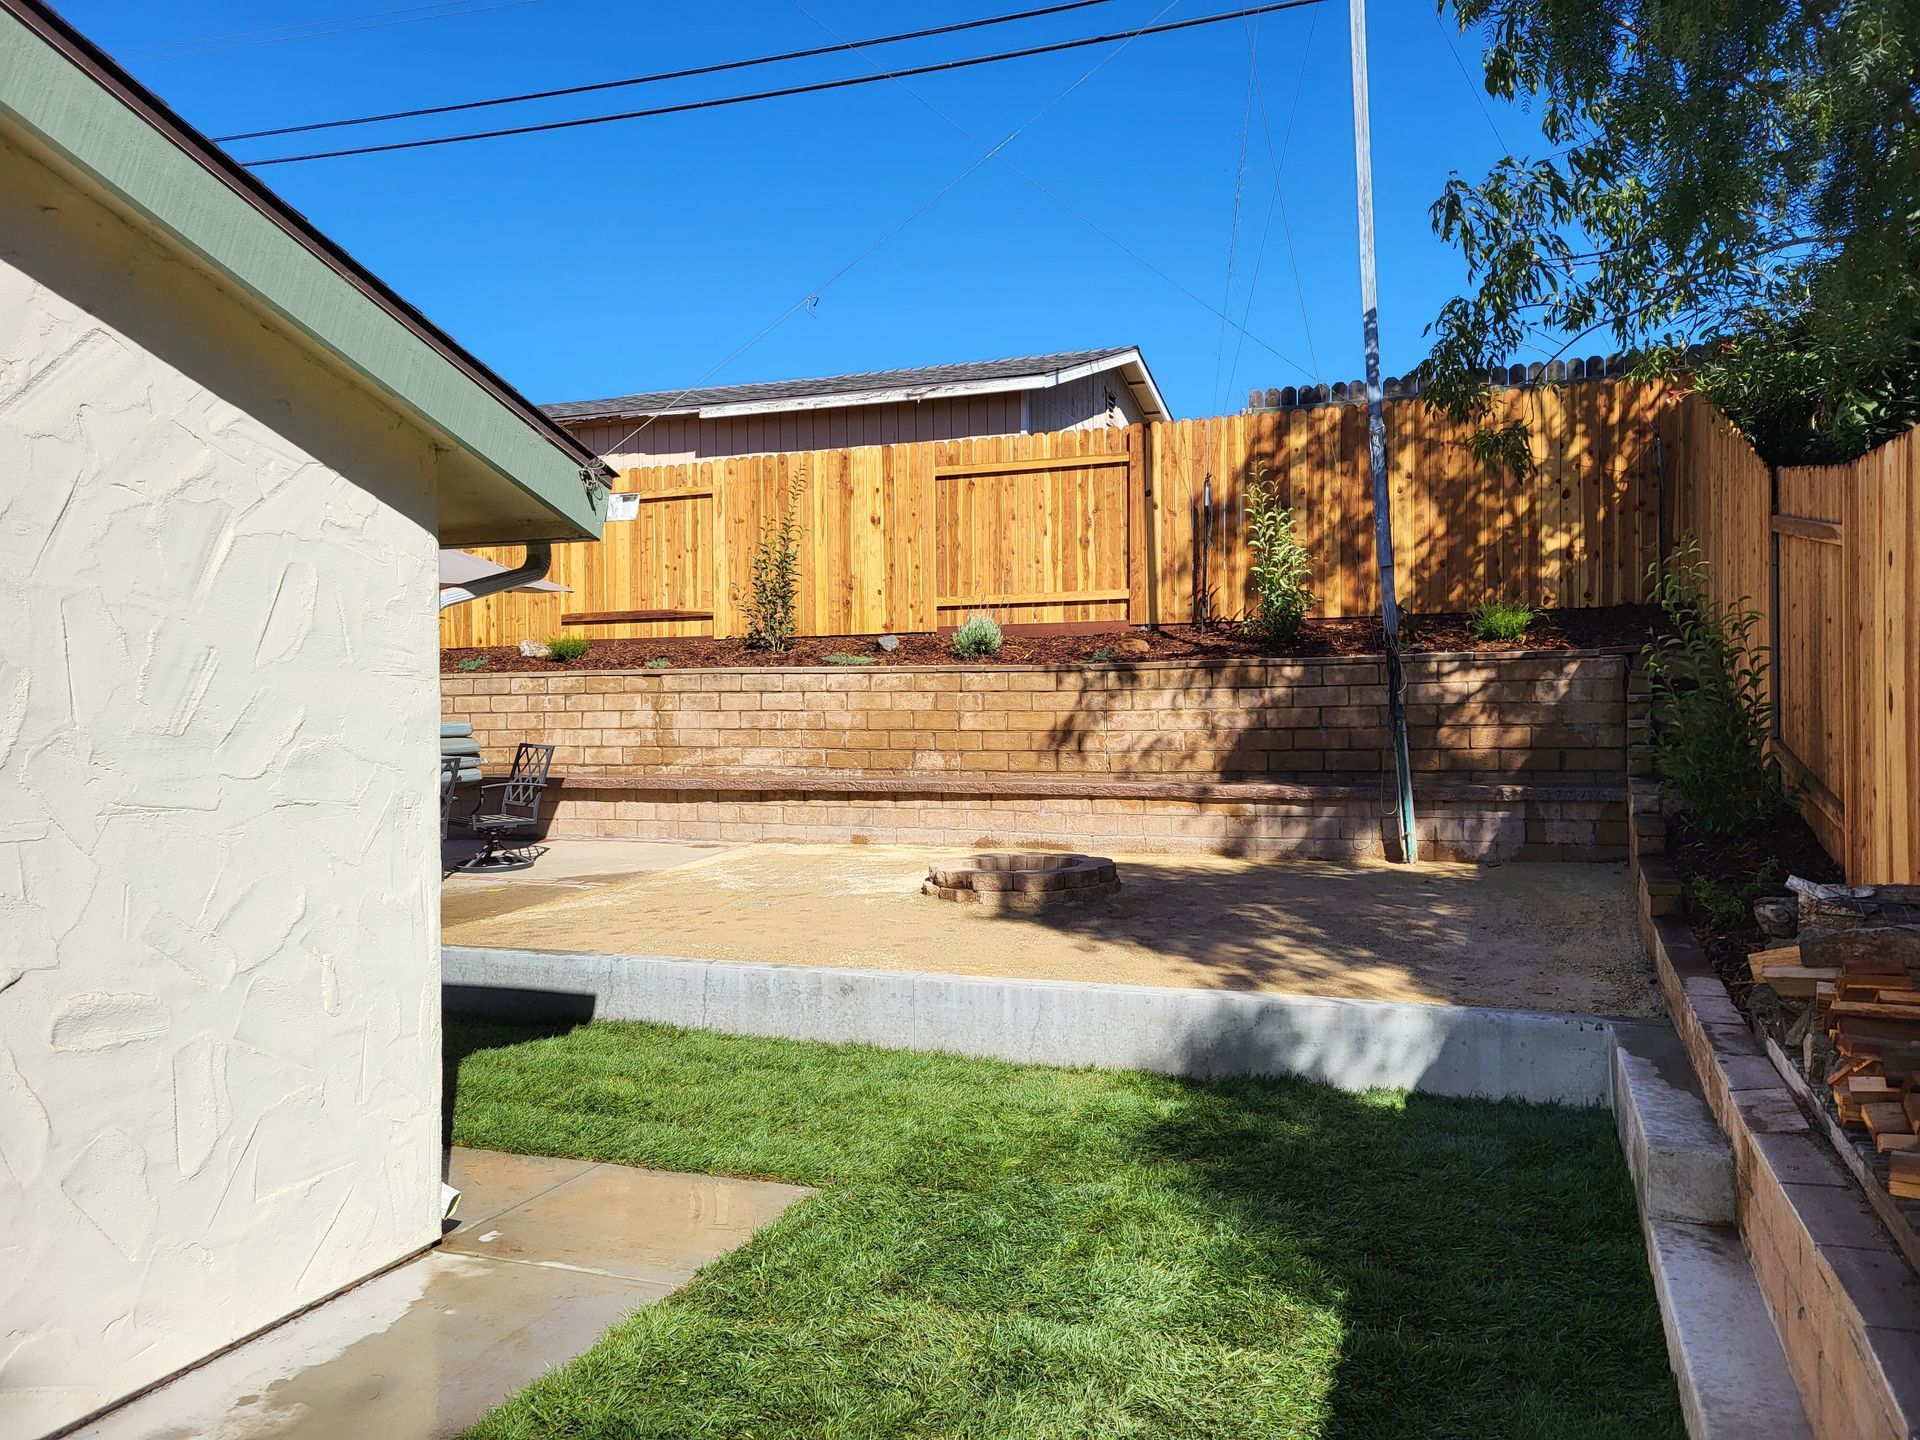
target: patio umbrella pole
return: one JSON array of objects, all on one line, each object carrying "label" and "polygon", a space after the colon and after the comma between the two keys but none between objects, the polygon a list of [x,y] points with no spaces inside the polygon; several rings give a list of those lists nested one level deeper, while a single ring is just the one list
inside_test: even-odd
[{"label": "patio umbrella pole", "polygon": [[1370,463],[1377,564],[1380,579],[1389,716],[1397,785],[1396,817],[1400,858],[1408,863],[1418,860],[1404,694],[1405,685],[1399,650],[1399,626],[1383,412],[1370,151],[1370,131],[1364,0],[1350,0],[1351,63],[1356,155],[1359,257],[1363,313]]}]

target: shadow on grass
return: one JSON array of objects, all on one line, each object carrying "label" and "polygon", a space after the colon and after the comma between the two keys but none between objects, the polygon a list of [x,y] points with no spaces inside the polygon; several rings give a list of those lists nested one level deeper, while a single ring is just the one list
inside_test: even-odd
[{"label": "shadow on grass", "polygon": [[823,1192],[489,1417],[475,1433],[490,1437],[728,1435],[837,1436],[1521,1437],[1640,1440],[1683,1433],[1625,1172],[1605,1114],[1381,1094],[1349,1095],[1293,1081],[1200,1082],[1113,1072],[1048,1070],[928,1054],[750,1039],[635,1025],[513,1027],[449,1021],[448,1051],[460,1068],[457,1135],[468,1145],[810,1183]]}]

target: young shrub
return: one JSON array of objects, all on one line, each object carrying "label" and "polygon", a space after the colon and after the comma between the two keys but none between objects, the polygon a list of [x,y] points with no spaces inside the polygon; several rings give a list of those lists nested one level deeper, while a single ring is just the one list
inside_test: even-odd
[{"label": "young shrub", "polygon": [[780,653],[791,648],[797,629],[796,597],[801,527],[798,508],[805,486],[797,475],[790,482],[782,514],[765,519],[755,549],[751,575],[751,591],[745,607],[746,631],[743,641],[748,648]]},{"label": "young shrub", "polygon": [[826,655],[822,657],[827,664],[860,666],[877,664],[878,660],[876,656],[836,653]]},{"label": "young shrub", "polygon": [[457,662],[457,668],[463,671],[470,672],[477,671],[485,667],[487,661],[485,657],[476,656],[463,658]]},{"label": "young shrub", "polygon": [[962,625],[955,630],[952,640],[952,649],[956,656],[966,659],[997,655],[1002,647],[1003,638],[1000,626],[987,614],[976,612]]},{"label": "young shrub", "polygon": [[1782,878],[1782,868],[1778,858],[1770,859],[1747,881],[1724,884],[1704,875],[1694,877],[1689,884],[1693,898],[1700,908],[1711,930],[1722,935],[1737,932],[1752,924],[1754,902],[1777,886]]},{"label": "young shrub", "polygon": [[546,641],[549,657],[557,661],[570,662],[584,656],[589,648],[589,641],[584,637],[573,635],[555,635]]},{"label": "young shrub", "polygon": [[1759,615],[1716,603],[1707,592],[1708,568],[1690,538],[1674,552],[1663,575],[1656,564],[1649,573],[1653,598],[1664,614],[1664,631],[1641,652],[1651,683],[1654,718],[1652,748],[1663,797],[1692,827],[1708,834],[1731,838],[1759,827],[1778,815],[1787,805],[1778,762],[1768,751],[1770,719],[1766,693],[1767,656],[1753,634]]},{"label": "young shrub", "polygon": [[672,664],[668,657],[653,657],[643,662],[643,668],[656,669],[668,668]]},{"label": "young shrub", "polygon": [[1295,639],[1308,612],[1318,601],[1307,586],[1314,559],[1298,539],[1290,509],[1282,503],[1279,481],[1269,479],[1263,465],[1251,472],[1246,514],[1247,539],[1253,557],[1251,570],[1257,608],[1243,623],[1248,634],[1266,646],[1278,648]]},{"label": "young shrub", "polygon": [[1490,598],[1482,601],[1469,616],[1469,632],[1477,639],[1485,641],[1514,641],[1523,638],[1536,612],[1523,602]]},{"label": "young shrub", "polygon": [[1110,646],[1101,646],[1092,651],[1086,658],[1086,664],[1101,665],[1112,663],[1115,657],[1115,650]]}]

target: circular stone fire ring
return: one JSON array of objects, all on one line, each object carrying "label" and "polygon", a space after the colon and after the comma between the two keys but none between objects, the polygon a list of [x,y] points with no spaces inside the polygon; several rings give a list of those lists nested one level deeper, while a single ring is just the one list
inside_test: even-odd
[{"label": "circular stone fire ring", "polygon": [[922,892],[947,901],[979,904],[992,911],[1028,912],[1060,905],[1088,903],[1108,899],[1121,888],[1116,866],[1110,859],[1079,854],[1015,852],[986,852],[932,865]]}]

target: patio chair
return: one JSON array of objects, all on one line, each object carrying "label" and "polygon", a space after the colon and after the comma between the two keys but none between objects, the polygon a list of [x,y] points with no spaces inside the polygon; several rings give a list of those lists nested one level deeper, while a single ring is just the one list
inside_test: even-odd
[{"label": "patio chair", "polygon": [[465,872],[502,872],[529,868],[537,857],[525,846],[510,843],[516,833],[533,831],[538,826],[540,802],[556,748],[548,744],[519,743],[508,778],[481,784],[479,797],[467,823],[470,830],[485,837],[482,852],[455,868]]},{"label": "patio chair", "polygon": [[441,758],[441,841],[447,840],[454,799],[462,776],[463,760],[461,756],[443,754]]}]

